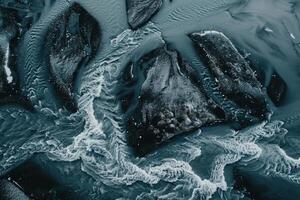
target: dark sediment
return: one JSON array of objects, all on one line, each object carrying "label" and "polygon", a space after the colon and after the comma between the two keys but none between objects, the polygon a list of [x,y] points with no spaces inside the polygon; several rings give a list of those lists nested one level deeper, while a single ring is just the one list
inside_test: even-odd
[{"label": "dark sediment", "polygon": [[[125,70],[121,81],[123,85],[120,96],[127,121],[128,137],[129,144],[134,147],[138,154],[143,155],[152,150],[160,144],[177,135],[195,130],[201,127],[222,122],[235,122],[243,126],[259,122],[265,118],[268,111],[266,100],[266,96],[255,72],[250,65],[226,36],[219,32],[209,31],[208,32],[196,33],[191,34],[190,36],[199,52],[201,58],[204,62],[208,70],[206,72],[216,86],[206,84],[197,70],[196,70],[186,62],[174,51],[170,51],[165,48],[158,49],[142,57],[138,62],[130,63]],[[221,93],[221,97],[215,98],[214,93]],[[212,87],[209,91],[206,87]]]},{"label": "dark sediment", "polygon": [[256,200],[283,200],[281,199],[289,200],[293,200],[300,195],[300,192],[297,185],[285,180],[275,177],[271,177],[260,174],[254,171],[247,171],[240,169],[235,168],[233,172],[235,182],[234,185],[234,189],[239,191],[243,193],[243,194],[251,199]]},{"label": "dark sediment", "polygon": [[[139,90],[139,97],[134,109],[128,120],[128,138],[130,145],[134,147],[138,154],[143,155],[152,150],[161,143],[179,134],[189,132],[209,124],[217,123],[223,120],[218,114],[220,114],[219,109],[212,100],[208,98],[194,82],[190,80],[190,76],[193,75],[193,68],[179,59],[177,53],[173,51],[166,50],[162,48],[155,51],[147,55],[137,63],[133,63],[131,67],[138,68],[143,71],[144,79],[142,84]],[[132,101],[132,95],[127,95],[127,101]],[[130,75],[126,74],[125,78],[129,84]]]},{"label": "dark sediment", "polygon": [[[71,193],[69,188],[61,185],[60,183],[53,178],[48,173],[33,162],[29,160],[19,166],[11,171],[2,178],[5,184],[10,186],[17,194],[22,193],[24,197],[25,195],[31,199],[41,200],[60,199],[74,199],[74,197]],[[1,198],[1,191],[0,193],[0,200]],[[11,200],[9,197],[7,200]],[[1,185],[2,180],[0,184]],[[23,200],[23,198],[20,199]]]},{"label": "dark sediment", "polygon": [[18,186],[6,179],[0,179],[0,199],[3,200],[29,200],[29,197],[24,194],[24,193]]},{"label": "dark sediment", "polygon": [[64,105],[69,111],[74,112],[78,109],[74,99],[73,88],[73,82],[79,67],[86,65],[95,54],[98,48],[100,41],[100,28],[98,23],[87,11],[82,8],[79,4],[75,3],[64,13],[53,22],[49,28],[49,32],[46,39],[46,46],[49,52],[50,72],[57,93],[62,100]]},{"label": "dark sediment", "polygon": [[287,86],[283,79],[282,79],[276,72],[272,74],[271,80],[267,88],[267,91],[269,96],[272,101],[276,106],[280,106],[280,105],[284,98],[286,93],[287,87]]},{"label": "dark sediment", "polygon": [[[3,7],[12,9],[24,12],[39,12],[44,8],[45,4],[44,0],[32,0],[28,1],[18,0],[0,0],[0,6]],[[51,0],[53,1],[55,0]]]},{"label": "dark sediment", "polygon": [[235,105],[232,113],[227,113],[228,117],[240,123],[247,124],[258,122],[266,117],[267,107],[265,96],[262,86],[257,77],[255,71],[251,68],[249,64],[232,43],[224,34],[216,31],[204,31],[206,32],[193,33],[189,35],[193,41],[198,52],[201,58],[210,71],[210,75],[218,87],[218,89],[223,95],[225,100],[229,100]]},{"label": "dark sediment", "polygon": [[158,12],[163,3],[162,0],[126,0],[127,12],[128,18],[128,22],[130,26],[134,29],[135,29],[143,25],[148,22],[155,13]]},{"label": "dark sediment", "polygon": [[26,31],[30,27],[31,17],[27,17],[27,14],[31,12],[30,10],[26,12],[8,8],[4,7],[0,3],[0,19],[1,23],[0,28],[0,105],[13,104],[20,105],[28,109],[34,109],[28,99],[20,94],[20,90],[17,67],[17,59],[18,61],[17,53],[17,49],[19,46],[20,41]]}]

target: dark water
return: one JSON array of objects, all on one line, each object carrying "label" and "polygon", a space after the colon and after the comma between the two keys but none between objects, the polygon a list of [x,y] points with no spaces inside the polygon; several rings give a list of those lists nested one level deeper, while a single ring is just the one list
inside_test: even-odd
[{"label": "dark water", "polygon": [[[80,69],[75,82],[76,100],[78,104],[78,112],[71,114],[63,108],[49,81],[48,69],[43,58],[44,39],[50,23],[62,12],[70,6],[70,1],[59,0],[55,2],[47,0],[44,8],[22,40],[18,52],[21,94],[28,97],[34,106],[35,112],[29,111],[19,106],[3,105],[0,109],[0,175],[4,176],[11,170],[28,160],[34,167],[16,174],[27,173],[37,168],[51,178],[50,187],[57,187],[64,191],[63,199],[225,199],[298,200],[300,193],[300,135],[300,95],[299,91],[300,77],[300,2],[296,0],[181,0],[165,1],[161,9],[147,25],[135,31],[129,30],[124,0],[77,0],[101,25],[101,43],[95,58],[86,66]],[[189,63],[200,69],[204,67],[186,34],[203,30],[215,30],[223,32],[236,44],[245,56],[266,74],[264,84],[268,84],[274,69],[287,84],[286,96],[280,107],[271,106],[272,114],[268,120],[236,132],[226,125],[203,128],[190,134],[182,135],[171,140],[152,153],[142,158],[137,158],[127,144],[123,116],[115,94],[119,76],[130,60],[135,60],[165,43],[179,52]]]}]

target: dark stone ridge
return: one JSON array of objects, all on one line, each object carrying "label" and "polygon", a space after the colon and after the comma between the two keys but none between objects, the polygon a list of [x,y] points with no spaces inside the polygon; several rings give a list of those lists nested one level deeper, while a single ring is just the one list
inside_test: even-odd
[{"label": "dark stone ridge", "polygon": [[20,89],[18,77],[17,66],[17,59],[18,61],[17,53],[17,49],[22,36],[23,36],[28,24],[26,22],[28,18],[25,17],[26,13],[20,13],[16,10],[7,8],[5,8],[0,5],[0,105],[9,104],[16,104],[21,105],[29,109],[32,109],[32,106],[28,100],[20,94]]},{"label": "dark stone ridge", "polygon": [[128,22],[130,26],[134,29],[135,29],[143,25],[148,22],[155,13],[159,11],[159,10],[162,5],[163,1],[161,0],[126,0],[127,12],[128,18]]},{"label": "dark stone ridge", "polygon": [[286,91],[287,87],[287,86],[283,79],[282,79],[276,72],[272,74],[271,80],[267,88],[267,92],[269,96],[272,101],[277,107],[280,106],[281,103],[285,96]]},{"label": "dark stone ridge", "polygon": [[[12,170],[2,178],[7,183],[6,179],[11,181],[10,185],[15,185],[19,188],[13,189],[18,192],[18,193],[22,191],[23,195],[27,195],[30,199],[43,200],[49,200],[70,199],[74,199],[73,195],[70,188],[63,186],[48,173],[33,161],[29,160]],[[1,198],[1,191],[0,193],[0,200]],[[10,200],[9,198],[6,200]]]},{"label": "dark stone ridge", "polygon": [[237,109],[240,114],[238,115],[233,112],[230,117],[238,122],[241,122],[246,124],[256,122],[264,119],[267,112],[267,106],[264,92],[261,84],[258,80],[256,74],[242,55],[238,51],[232,43],[223,33],[215,31],[203,31],[205,32],[193,33],[189,35],[193,41],[198,52],[201,58],[209,70],[211,76],[224,97],[224,99],[228,99],[235,104]]},{"label": "dark stone ridge", "polygon": [[95,54],[98,48],[100,41],[100,28],[98,22],[84,9],[78,4],[74,3],[70,8],[53,22],[49,28],[49,32],[46,39],[46,45],[49,52],[50,71],[56,91],[63,101],[65,107],[72,112],[77,111],[77,106],[74,100],[73,87],[73,82],[79,67],[86,65]]},{"label": "dark stone ridge", "polygon": [[8,180],[4,179],[0,179],[0,199],[3,200],[29,200],[29,199],[19,187],[13,183]]},{"label": "dark stone ridge", "polygon": [[[144,155],[161,143],[179,134],[192,131],[206,125],[218,122],[222,120],[218,115],[219,108],[215,105],[213,101],[206,96],[197,85],[192,82],[189,76],[193,74],[193,68],[178,58],[177,52],[167,50],[162,48],[152,52],[144,57],[138,62],[128,66],[130,69],[125,70],[123,78],[129,87],[137,82],[141,85],[137,92],[124,92],[128,94],[122,101],[130,101],[130,103],[127,102],[125,108],[129,105],[134,105],[133,109],[126,109],[132,111],[128,120],[128,139],[129,143],[136,151],[140,155]],[[143,80],[134,80],[136,76],[140,78],[143,73]],[[134,102],[137,96],[138,101]]]}]

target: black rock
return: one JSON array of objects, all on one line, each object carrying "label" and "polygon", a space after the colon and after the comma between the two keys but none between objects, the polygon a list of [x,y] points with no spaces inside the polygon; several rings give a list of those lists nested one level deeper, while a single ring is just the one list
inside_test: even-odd
[{"label": "black rock", "polygon": [[16,104],[21,105],[29,109],[33,109],[30,103],[25,97],[20,94],[20,89],[18,77],[17,66],[17,59],[18,61],[17,53],[17,49],[22,36],[24,35],[24,31],[26,28],[23,22],[27,18],[23,16],[24,12],[20,13],[16,10],[3,7],[0,4],[0,105],[11,104]]},{"label": "black rock", "polygon": [[[255,72],[233,44],[223,33],[215,31],[203,31],[205,32],[193,33],[189,35],[193,41],[198,52],[205,65],[209,68],[210,76],[213,79],[224,96],[224,98],[229,100],[236,104],[239,109],[244,111],[245,115],[238,118],[235,118],[238,116],[232,116],[236,121],[241,121],[243,117],[250,113],[251,117],[248,120],[257,121],[265,118],[265,114],[267,113],[267,107],[265,95],[261,83],[259,82]],[[248,119],[244,119],[242,120],[247,121]]]},{"label": "black rock", "polygon": [[0,6],[0,18],[1,22],[0,31],[0,92],[1,96],[16,93],[17,78],[14,60],[14,51],[13,40],[18,36],[17,17],[17,12],[9,9],[1,8]]},{"label": "black rock", "polygon": [[286,92],[287,86],[283,79],[276,73],[276,72],[272,74],[271,80],[267,88],[267,92],[269,96],[272,101],[276,106],[280,106],[281,103],[285,96]]},{"label": "black rock", "polygon": [[143,25],[150,20],[153,15],[157,12],[158,12],[163,2],[162,0],[126,0],[127,12],[128,18],[128,22],[130,26],[134,29],[135,29]]},{"label": "black rock", "polygon": [[100,41],[100,28],[98,22],[83,8],[79,4],[75,3],[73,5],[53,22],[49,28],[49,32],[46,39],[46,45],[49,52],[50,71],[56,91],[63,101],[63,103],[67,109],[73,112],[77,111],[77,106],[74,100],[73,89],[73,82],[79,67],[86,65],[95,54],[98,48]]},{"label": "black rock", "polygon": [[134,111],[128,120],[128,140],[130,145],[134,147],[138,154],[143,155],[152,150],[161,143],[179,134],[189,132],[209,124],[216,123],[222,120],[215,112],[217,108],[212,100],[207,97],[196,84],[191,81],[187,72],[193,70],[189,65],[189,70],[185,69],[189,64],[179,65],[178,56],[177,52],[167,50],[162,48],[157,50],[146,56],[132,66],[141,69],[145,76],[141,87],[139,87],[139,99]]},{"label": "black rock", "polygon": [[[9,180],[20,188],[24,196],[27,195],[30,199],[43,200],[49,200],[70,199],[74,199],[71,189],[66,186],[61,185],[57,180],[52,177],[49,173],[31,160],[29,160],[9,172],[4,176],[4,180]],[[19,200],[23,200],[22,198]],[[1,191],[0,196],[1,198]]]},{"label": "black rock", "polygon": [[3,200],[29,200],[30,198],[24,194],[24,192],[15,184],[6,179],[0,179],[0,199]]}]

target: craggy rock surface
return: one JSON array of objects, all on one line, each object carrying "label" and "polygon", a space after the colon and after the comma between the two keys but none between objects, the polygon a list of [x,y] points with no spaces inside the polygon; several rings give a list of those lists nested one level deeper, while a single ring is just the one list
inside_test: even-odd
[{"label": "craggy rock surface", "polygon": [[193,33],[189,35],[193,41],[198,52],[202,60],[209,69],[211,75],[225,99],[233,102],[236,106],[234,113],[230,114],[229,118],[246,124],[256,122],[264,118],[267,111],[267,106],[264,92],[263,91],[263,87],[259,81],[255,72],[250,66],[243,56],[241,55],[233,44],[223,33],[215,31],[203,31],[205,32]]},{"label": "craggy rock surface", "polygon": [[272,74],[271,80],[267,88],[267,91],[269,96],[272,101],[276,106],[280,106],[280,105],[284,98],[286,93],[287,86],[283,79],[276,73],[276,72]]},{"label": "craggy rock surface", "polygon": [[98,22],[86,11],[82,8],[79,4],[75,3],[63,14],[55,20],[49,29],[49,33],[47,37],[47,47],[49,51],[50,71],[57,92],[62,99],[65,106],[69,111],[75,112],[77,108],[76,104],[74,101],[72,91],[73,82],[75,74],[80,66],[86,65],[96,52],[98,48],[100,40],[100,28]]},{"label": "craggy rock surface", "polygon": [[217,107],[190,79],[189,75],[193,69],[185,63],[179,61],[177,52],[166,50],[162,48],[155,51],[146,56],[138,63],[133,67],[138,67],[146,72],[145,79],[140,90],[139,102],[135,111],[128,121],[128,125],[129,143],[136,149],[139,154],[143,154],[151,150],[157,145],[181,133],[188,132],[208,124],[215,123],[221,120],[217,114]]},{"label": "craggy rock surface", "polygon": [[128,18],[128,22],[130,26],[134,29],[135,29],[145,24],[155,13],[159,11],[159,10],[162,5],[163,1],[161,0],[126,0],[127,12]]}]

